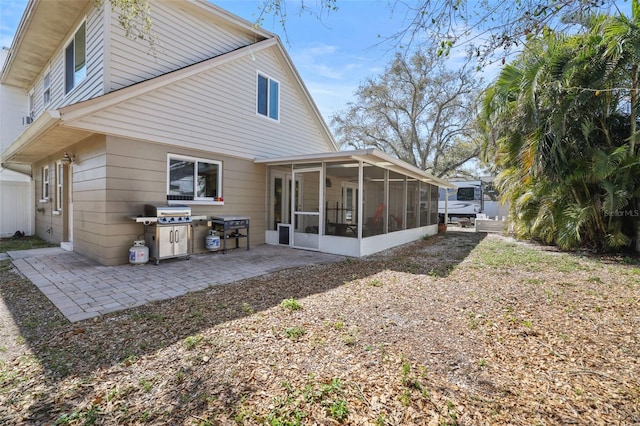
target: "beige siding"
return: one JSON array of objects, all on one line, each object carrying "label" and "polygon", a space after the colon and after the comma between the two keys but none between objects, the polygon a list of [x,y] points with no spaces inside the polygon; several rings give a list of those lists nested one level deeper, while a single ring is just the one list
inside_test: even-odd
[{"label": "beige siding", "polygon": [[[144,204],[166,204],[167,155],[171,153],[223,161],[223,192],[225,200],[224,206],[192,205],[193,215],[233,214],[250,216],[251,220],[251,245],[264,243],[265,218],[264,207],[264,186],[265,166],[254,164],[250,161],[198,151],[175,148],[108,136],[106,144],[106,155],[100,155],[88,160],[93,164],[76,172],[74,212],[78,217],[75,221],[81,235],[73,238],[82,246],[76,250],[106,265],[121,264],[128,262],[128,249],[144,230],[144,226],[134,222],[129,218],[143,214]],[[194,252],[204,252],[204,241],[208,231],[206,223],[194,223]]]},{"label": "beige siding", "polygon": [[74,251],[98,261],[102,263],[103,257],[103,251],[100,247],[104,241],[104,211],[106,203],[105,189],[106,173],[105,136],[96,135],[85,140],[73,147],[77,160],[73,167],[73,239]]},{"label": "beige siding", "polygon": [[165,2],[153,1],[151,5],[153,20],[153,35],[158,39],[152,51],[147,41],[135,40],[126,37],[116,18],[112,19],[110,47],[111,90],[115,90],[239,48],[256,42],[256,36],[246,31],[231,28],[215,17],[209,16],[196,7],[185,2]]},{"label": "beige siding", "polygon": [[[85,16],[75,24],[62,45],[56,50],[49,63],[42,71],[33,87],[34,95],[35,117],[39,116],[45,109],[55,109],[81,101],[93,98],[103,94],[103,52],[104,48],[103,39],[104,27],[103,8],[92,7]],[[65,48],[84,19],[86,18],[87,64],[87,77],[75,87],[69,94],[65,95],[65,69],[64,59],[65,53]],[[44,76],[48,71],[51,76],[51,100],[48,105],[44,106]],[[25,116],[28,112],[25,107]]]},{"label": "beige siding", "polygon": [[[183,146],[187,148],[253,159],[332,151],[333,147],[327,136],[312,117],[308,105],[301,99],[298,84],[281,64],[278,49],[274,47],[253,55],[241,58],[133,99],[69,124],[86,129],[133,138]],[[265,73],[280,82],[280,122],[256,114],[256,80],[258,71]]]}]

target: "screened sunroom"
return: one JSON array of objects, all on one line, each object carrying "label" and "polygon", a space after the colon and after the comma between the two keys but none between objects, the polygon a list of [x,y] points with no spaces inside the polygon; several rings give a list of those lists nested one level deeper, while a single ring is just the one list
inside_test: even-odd
[{"label": "screened sunroom", "polygon": [[413,166],[374,149],[367,149],[261,160],[255,162],[267,165],[268,185],[268,215],[265,239],[268,244],[279,244],[298,248],[357,257],[364,256],[437,233],[438,217],[438,188],[455,188],[449,182],[430,175]]}]

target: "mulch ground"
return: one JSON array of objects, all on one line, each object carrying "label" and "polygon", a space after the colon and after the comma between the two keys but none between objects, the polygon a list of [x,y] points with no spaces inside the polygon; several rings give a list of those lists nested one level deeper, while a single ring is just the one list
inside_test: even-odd
[{"label": "mulch ground", "polygon": [[374,256],[331,264],[293,269],[222,286],[71,325],[30,282],[17,276],[6,261],[0,268],[0,324],[0,424],[144,424],[225,425],[229,424],[472,425],[640,424],[640,267],[637,258],[592,256],[578,253],[566,253],[497,236],[463,232],[450,232]]}]

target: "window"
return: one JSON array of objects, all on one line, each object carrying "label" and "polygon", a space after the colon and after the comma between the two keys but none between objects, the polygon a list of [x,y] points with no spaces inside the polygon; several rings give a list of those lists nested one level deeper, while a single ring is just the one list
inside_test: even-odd
[{"label": "window", "polygon": [[68,93],[82,81],[86,76],[86,23],[83,23],[76,32],[73,38],[65,49],[65,93]]},{"label": "window", "polygon": [[460,201],[471,201],[475,200],[474,189],[473,187],[465,187],[463,188],[459,188],[457,191],[457,200]]},{"label": "window", "polygon": [[58,162],[56,166],[56,210],[62,211],[63,207],[63,179],[64,167],[62,162]]},{"label": "window", "polygon": [[49,198],[49,168],[50,167],[46,166],[42,168],[42,199],[44,200],[48,200]]},{"label": "window", "polygon": [[35,116],[35,110],[34,93],[35,92],[31,91],[28,96],[28,101],[29,117],[31,117],[33,119]]},{"label": "window", "polygon": [[261,74],[258,74],[257,89],[257,113],[266,116],[275,120],[279,120],[279,82]]},{"label": "window", "polygon": [[44,75],[43,84],[43,102],[46,107],[49,103],[51,99],[50,78],[50,72],[48,72]]},{"label": "window", "polygon": [[218,161],[186,157],[184,156],[170,155],[168,159],[168,177],[167,200],[198,201],[223,202],[222,193],[222,162]]}]

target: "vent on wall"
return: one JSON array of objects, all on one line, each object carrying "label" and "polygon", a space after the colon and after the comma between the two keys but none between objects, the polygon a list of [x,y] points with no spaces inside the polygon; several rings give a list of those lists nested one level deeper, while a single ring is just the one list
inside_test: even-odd
[{"label": "vent on wall", "polygon": [[32,123],[33,121],[33,117],[31,116],[24,116],[23,118],[22,116],[22,121],[23,125],[28,125]]}]

